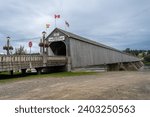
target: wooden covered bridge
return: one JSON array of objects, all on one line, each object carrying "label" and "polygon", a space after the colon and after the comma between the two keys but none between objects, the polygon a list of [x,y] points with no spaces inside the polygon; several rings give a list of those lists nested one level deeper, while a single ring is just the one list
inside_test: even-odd
[{"label": "wooden covered bridge", "polygon": [[12,71],[21,70],[24,74],[27,68],[35,68],[39,74],[43,68],[48,70],[55,69],[59,68],[65,71],[70,71],[76,68],[90,67],[102,65],[106,65],[108,70],[137,70],[143,65],[140,59],[134,56],[129,55],[111,47],[96,42],[71,33],[58,28],[55,28],[46,38],[44,33],[43,38],[43,40],[42,38],[39,45],[40,47],[40,51],[41,55],[0,55],[0,72],[5,71],[9,71],[12,73],[14,72]]}]

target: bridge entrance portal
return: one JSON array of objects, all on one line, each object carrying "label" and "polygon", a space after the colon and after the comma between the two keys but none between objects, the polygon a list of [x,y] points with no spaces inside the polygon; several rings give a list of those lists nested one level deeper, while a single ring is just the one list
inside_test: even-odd
[{"label": "bridge entrance portal", "polygon": [[50,47],[53,52],[55,56],[66,56],[66,46],[64,42],[60,41],[56,42],[52,42],[50,45]]}]

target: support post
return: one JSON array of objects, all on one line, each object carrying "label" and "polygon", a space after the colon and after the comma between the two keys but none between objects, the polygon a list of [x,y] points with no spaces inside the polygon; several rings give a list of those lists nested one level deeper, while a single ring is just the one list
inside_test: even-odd
[{"label": "support post", "polygon": [[13,76],[13,70],[11,70],[10,73],[11,76]]},{"label": "support post", "polygon": [[66,66],[66,70],[67,72],[71,72],[71,59],[72,58],[68,57]]},{"label": "support post", "polygon": [[40,75],[42,71],[42,68],[36,68],[37,74]]},{"label": "support post", "polygon": [[26,73],[26,69],[21,69],[22,74],[25,75]]}]

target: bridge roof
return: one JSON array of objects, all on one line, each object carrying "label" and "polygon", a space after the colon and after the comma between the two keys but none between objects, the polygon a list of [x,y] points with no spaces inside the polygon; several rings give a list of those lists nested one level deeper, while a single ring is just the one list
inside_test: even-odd
[{"label": "bridge roof", "polygon": [[61,29],[59,28],[57,28],[53,31],[57,30],[61,32],[67,36],[77,40],[83,41],[91,44],[99,46],[105,48],[116,51],[126,54],[127,53],[125,53],[121,51],[106,45],[96,42],[91,40],[78,35],[72,33]]},{"label": "bridge roof", "polygon": [[89,39],[83,37],[70,32],[63,30],[59,28],[55,28],[50,34],[50,35],[48,35],[47,39],[53,32],[57,30],[58,31],[59,31],[68,37],[70,37],[74,39],[86,42],[97,46],[105,48],[111,50],[116,51],[120,53],[125,54],[129,56],[136,57],[134,56],[129,54],[121,51],[112,47],[102,44],[98,42],[93,41]]}]

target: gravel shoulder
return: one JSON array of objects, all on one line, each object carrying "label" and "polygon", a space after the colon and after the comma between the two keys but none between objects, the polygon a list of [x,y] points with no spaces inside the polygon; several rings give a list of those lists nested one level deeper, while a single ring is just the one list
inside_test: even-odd
[{"label": "gravel shoulder", "polygon": [[106,72],[102,73],[99,73],[95,75],[77,76],[73,77],[57,78],[41,78],[35,79],[37,78],[25,80],[6,83],[4,84],[0,84],[0,99],[3,100],[14,100],[27,99],[46,100],[60,99],[62,100],[66,99],[79,100],[83,99],[86,100],[92,100],[111,99],[115,100],[130,99],[135,99],[133,100],[140,99],[138,100],[150,99],[150,73],[148,72]]}]

